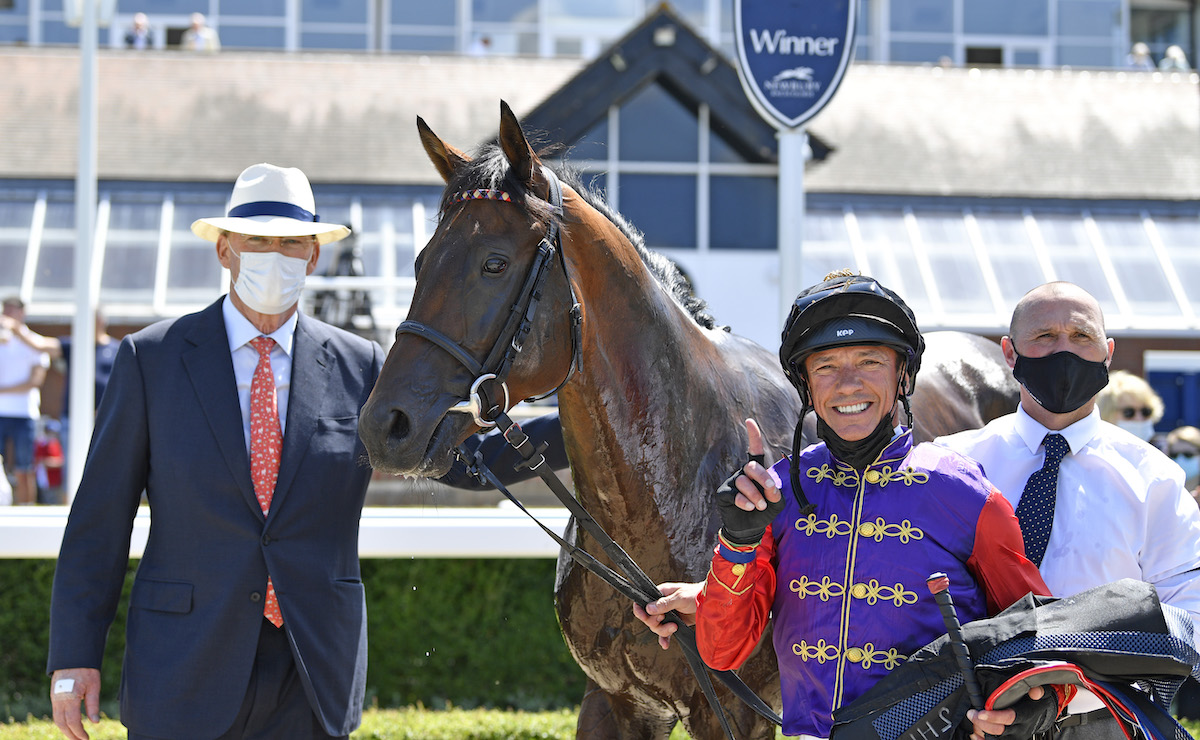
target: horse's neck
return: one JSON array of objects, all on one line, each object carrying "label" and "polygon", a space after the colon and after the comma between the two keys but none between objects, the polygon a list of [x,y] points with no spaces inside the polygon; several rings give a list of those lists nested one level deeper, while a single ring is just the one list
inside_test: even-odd
[{"label": "horse's neck", "polygon": [[721,413],[712,413],[717,406],[728,403],[721,391],[722,357],[708,336],[667,293],[615,226],[577,238],[563,250],[572,260],[578,297],[584,306],[582,371],[559,393],[560,414],[572,459],[576,461],[575,483],[581,498],[603,505],[604,516],[636,528],[640,517],[660,517],[646,501],[652,496],[662,507],[664,496],[682,496],[681,478],[693,479],[716,430],[695,422],[696,414],[716,424]]}]

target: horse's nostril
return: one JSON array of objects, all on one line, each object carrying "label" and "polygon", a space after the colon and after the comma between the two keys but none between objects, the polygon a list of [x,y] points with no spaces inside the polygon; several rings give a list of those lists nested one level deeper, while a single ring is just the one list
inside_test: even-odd
[{"label": "horse's nostril", "polygon": [[388,440],[394,443],[404,440],[410,434],[411,426],[407,414],[397,409],[390,410],[390,423],[387,424],[386,431],[386,436]]}]

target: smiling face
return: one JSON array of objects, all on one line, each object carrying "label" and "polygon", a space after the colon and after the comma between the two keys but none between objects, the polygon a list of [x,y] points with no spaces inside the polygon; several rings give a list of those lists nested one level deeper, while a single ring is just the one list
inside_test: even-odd
[{"label": "smiling face", "polygon": [[836,347],[818,351],[806,358],[804,364],[808,387],[815,412],[838,436],[847,441],[858,441],[870,435],[885,416],[890,418],[895,406],[899,377],[899,357],[893,349],[880,345]]}]

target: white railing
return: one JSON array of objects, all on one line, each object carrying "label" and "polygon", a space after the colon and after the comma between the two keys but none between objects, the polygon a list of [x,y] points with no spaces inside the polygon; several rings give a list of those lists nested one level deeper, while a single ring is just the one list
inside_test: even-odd
[{"label": "white railing", "polygon": [[[525,515],[506,503],[498,508],[440,508],[368,507],[364,509],[360,526],[359,551],[363,558],[528,558],[557,556],[559,546]],[[0,558],[57,558],[69,509],[65,506],[39,506],[0,508]],[[135,518],[130,550],[130,557],[140,557],[145,546],[150,523],[150,511],[143,505]],[[551,530],[563,534],[569,516],[563,508],[529,509]]]}]

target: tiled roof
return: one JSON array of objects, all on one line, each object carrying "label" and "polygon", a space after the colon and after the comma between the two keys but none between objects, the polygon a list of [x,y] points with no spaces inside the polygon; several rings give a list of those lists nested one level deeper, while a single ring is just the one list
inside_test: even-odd
[{"label": "tiled roof", "polygon": [[[445,139],[467,148],[495,134],[502,97],[521,115],[533,108],[581,67],[580,61],[504,58],[385,56],[338,54],[227,53],[205,56],[174,52],[104,51],[98,55],[99,86],[98,169],[101,178],[231,182],[244,167],[259,160],[302,168],[313,181],[365,183],[434,183],[439,179],[419,143],[414,120],[419,114]],[[79,55],[72,50],[6,48],[0,56],[0,177],[72,178],[76,168]]]},{"label": "tiled roof", "polygon": [[806,186],[813,191],[981,196],[1200,199],[1200,89],[1196,75],[1092,70],[978,69],[852,64],[837,95],[812,122],[811,129],[835,150],[806,176]]},{"label": "tiled roof", "polygon": [[[535,110],[585,67],[580,61],[525,58],[225,52],[213,56],[104,50],[99,55],[99,171],[101,178],[229,182],[248,164],[262,160],[303,168],[315,182],[430,184],[438,179],[420,147],[413,122],[419,114],[446,140],[465,149],[495,136],[501,98],[520,116]],[[1200,87],[1196,76],[1087,70],[974,69],[854,64],[830,105],[811,122],[810,131],[834,150],[825,161],[812,164],[805,182],[811,192],[1096,198],[1200,199]],[[75,170],[77,140],[78,56],[73,49],[0,47],[0,178],[72,178]]]}]

